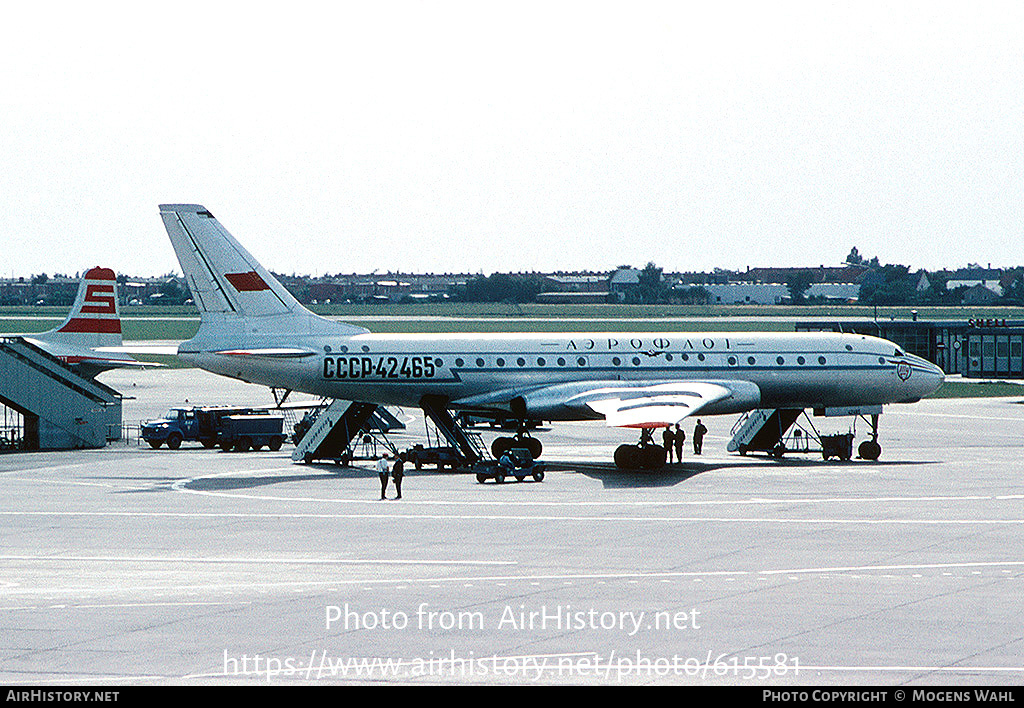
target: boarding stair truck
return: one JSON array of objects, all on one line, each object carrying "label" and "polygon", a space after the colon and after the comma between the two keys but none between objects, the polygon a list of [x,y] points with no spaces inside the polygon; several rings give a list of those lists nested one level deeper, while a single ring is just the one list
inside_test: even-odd
[{"label": "boarding stair truck", "polygon": [[[843,461],[851,460],[855,431],[829,435],[820,434],[802,409],[757,409],[744,414],[733,427],[733,437],[727,445],[728,452],[739,452],[742,456],[752,451],[765,452],[776,459],[788,453],[805,453],[820,452],[824,460],[835,457]],[[845,408],[820,408],[813,411],[815,416],[832,417],[854,417],[854,429],[858,418],[867,420],[871,429],[871,438],[860,445],[858,449],[860,459],[877,460],[881,451],[877,441],[878,417],[881,413],[881,406],[861,406]],[[802,416],[807,427],[797,423]],[[813,447],[812,442],[817,443],[820,447]]]},{"label": "boarding stair truck", "polygon": [[[377,415],[379,407],[375,404],[369,404],[334,398],[330,404],[317,410],[296,427],[295,448],[292,453],[292,460],[310,465],[314,460],[330,459],[337,465],[347,465],[355,457],[354,442],[359,438],[368,438],[375,450],[377,436],[368,432],[372,420],[381,420]],[[393,452],[393,447],[387,442],[383,427],[375,422],[373,427]]]},{"label": "boarding stair truck", "polygon": [[224,416],[221,420],[220,430],[217,439],[217,444],[222,450],[244,452],[251,450],[259,450],[265,446],[272,451],[280,450],[285,439],[283,416],[264,412],[259,413],[246,413]]},{"label": "boarding stair truck", "polygon": [[781,457],[787,450],[785,443],[786,434],[803,412],[801,409],[755,409],[746,414],[734,425],[732,438],[727,445],[727,450],[745,455],[752,450],[766,452],[774,457]]}]

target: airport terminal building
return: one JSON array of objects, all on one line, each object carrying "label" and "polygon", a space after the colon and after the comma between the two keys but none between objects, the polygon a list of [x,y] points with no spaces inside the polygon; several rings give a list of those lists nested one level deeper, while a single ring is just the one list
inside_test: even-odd
[{"label": "airport terminal building", "polygon": [[890,320],[815,322],[798,322],[796,331],[836,331],[853,332],[885,338],[901,346],[908,352],[926,359],[938,365],[948,374],[957,374],[972,378],[1024,378],[1024,321],[1010,321],[1003,319],[978,319],[950,321],[922,321],[912,320]]}]

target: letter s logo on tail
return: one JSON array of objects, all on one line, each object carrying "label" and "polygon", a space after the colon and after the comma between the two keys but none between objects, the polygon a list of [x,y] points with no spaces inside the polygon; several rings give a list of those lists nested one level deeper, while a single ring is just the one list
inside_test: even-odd
[{"label": "letter s logo on tail", "polygon": [[120,346],[122,342],[122,332],[117,301],[117,283],[114,271],[108,268],[94,267],[84,274],[80,283],[75,302],[65,322],[50,334],[49,339],[70,344],[79,344],[83,346]]}]

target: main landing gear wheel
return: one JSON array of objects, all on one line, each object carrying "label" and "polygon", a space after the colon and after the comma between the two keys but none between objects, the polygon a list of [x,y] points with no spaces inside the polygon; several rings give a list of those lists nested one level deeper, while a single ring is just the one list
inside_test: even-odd
[{"label": "main landing gear wheel", "polygon": [[666,461],[666,452],[665,448],[653,442],[653,434],[651,429],[645,427],[641,432],[641,437],[639,443],[635,445],[623,444],[615,450],[614,459],[616,466],[622,469],[639,469],[654,470],[663,467]]},{"label": "main landing gear wheel", "polygon": [[495,459],[499,459],[507,451],[514,448],[524,448],[530,451],[531,456],[536,460],[540,458],[543,447],[541,441],[535,438],[526,436],[521,436],[511,437],[503,436],[497,438],[492,442],[491,451]]},{"label": "main landing gear wheel", "polygon": [[666,458],[668,454],[663,447],[654,443],[654,432],[649,428],[642,428],[640,432],[640,442],[635,445],[621,445],[615,448],[615,466],[621,469],[659,469],[665,466]]},{"label": "main landing gear wheel", "polygon": [[617,467],[621,469],[637,470],[641,469],[654,470],[663,467],[666,461],[666,451],[661,445],[653,444],[644,446],[638,445],[623,444],[618,447],[614,454],[614,460]]}]

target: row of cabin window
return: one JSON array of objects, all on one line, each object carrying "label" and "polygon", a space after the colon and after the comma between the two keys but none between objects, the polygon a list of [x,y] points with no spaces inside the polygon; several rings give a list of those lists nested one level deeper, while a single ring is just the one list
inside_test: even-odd
[{"label": "row of cabin window", "polygon": [[[588,364],[586,357],[578,357],[576,362],[581,368]],[[726,361],[731,366],[736,366],[739,362],[736,356],[731,356]],[[496,366],[503,368],[506,364],[506,360],[500,357],[495,359]],[[556,359],[557,366],[567,366],[567,360],[562,356]],[[477,367],[485,367],[486,361],[482,358],[478,358],[474,361]],[[536,361],[537,365],[542,367],[547,365],[547,360],[540,356]],[[528,363],[524,358],[520,357],[516,361],[516,366],[523,367]],[[465,367],[465,360],[458,357],[455,361],[456,367]],[[803,365],[807,363],[804,356],[799,356],[795,359],[798,365]],[[622,359],[616,356],[612,358],[613,365],[618,366],[622,365]],[[817,359],[818,365],[825,365],[827,361],[826,357],[820,355]],[[786,364],[785,357],[778,356],[775,361],[780,366]],[[632,365],[639,366],[643,361],[638,357],[632,357]],[[748,356],[747,363],[752,366],[758,362],[754,356]],[[706,359],[705,354],[697,354],[697,359],[702,362]],[[671,362],[673,358],[673,354],[666,354],[666,361]],[[689,354],[682,354],[682,361],[689,361]],[[437,359],[435,363],[439,367],[443,366],[443,360]],[[885,359],[879,356],[879,363],[884,364]]]}]

